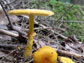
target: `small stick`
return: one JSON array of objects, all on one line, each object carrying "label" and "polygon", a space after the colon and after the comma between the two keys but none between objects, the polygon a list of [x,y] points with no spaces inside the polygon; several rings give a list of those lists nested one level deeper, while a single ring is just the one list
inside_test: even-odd
[{"label": "small stick", "polygon": [[3,1],[1,1],[0,4],[1,5],[4,12],[9,22],[11,30],[13,28],[13,24],[12,24],[8,15],[3,5]]},{"label": "small stick", "polygon": [[0,48],[5,48],[3,49],[7,50],[5,49],[10,50],[16,49],[19,45],[21,47],[19,48],[24,48],[24,45],[20,45],[8,44],[0,44]]},{"label": "small stick", "polygon": [[2,29],[0,29],[0,33],[1,33],[11,36],[15,37],[19,37],[19,35],[9,31]]},{"label": "small stick", "polygon": [[81,55],[74,53],[62,50],[57,50],[58,54],[60,55],[72,57],[71,56],[78,58],[84,58],[84,55],[79,54]]}]

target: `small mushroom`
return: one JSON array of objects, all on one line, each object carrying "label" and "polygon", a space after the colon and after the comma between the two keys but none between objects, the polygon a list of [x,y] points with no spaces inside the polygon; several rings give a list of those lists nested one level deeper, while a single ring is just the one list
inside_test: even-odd
[{"label": "small mushroom", "polygon": [[66,57],[58,56],[58,60],[59,58],[60,62],[65,63],[75,63],[75,62],[71,60],[71,59]]},{"label": "small mushroom", "polygon": [[29,55],[30,57],[31,50],[32,52],[33,39],[36,34],[34,31],[34,17],[35,15],[40,16],[50,16],[55,14],[51,11],[46,10],[32,9],[18,9],[16,10],[10,10],[8,13],[11,15],[28,15],[29,17],[29,26],[28,39],[27,46],[26,44],[24,56],[26,59]]},{"label": "small mushroom", "polygon": [[33,61],[34,59],[33,63],[57,63],[57,58],[58,54],[57,53],[54,49],[49,46],[45,46],[41,48],[40,49],[33,53]]}]

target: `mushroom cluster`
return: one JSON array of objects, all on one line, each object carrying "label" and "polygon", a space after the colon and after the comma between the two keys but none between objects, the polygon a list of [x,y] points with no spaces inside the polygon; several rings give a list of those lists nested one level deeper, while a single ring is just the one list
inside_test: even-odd
[{"label": "mushroom cluster", "polygon": [[[45,10],[31,9],[20,9],[16,10],[12,10],[8,12],[8,14],[13,15],[28,15],[29,17],[29,26],[28,37],[28,41],[26,46],[25,47],[25,51],[24,55],[25,59],[29,58],[27,57],[30,56],[32,49],[34,37],[36,34],[34,31],[34,17],[35,15],[40,16],[38,15],[43,16],[50,16],[55,14],[51,11]],[[59,61],[62,61],[64,63],[76,63],[74,62],[70,59],[65,57],[58,57],[58,55],[56,51],[52,48],[49,46],[45,46],[41,48],[35,52],[34,52],[33,56],[34,62],[32,63],[57,63],[57,58],[61,60]]]}]

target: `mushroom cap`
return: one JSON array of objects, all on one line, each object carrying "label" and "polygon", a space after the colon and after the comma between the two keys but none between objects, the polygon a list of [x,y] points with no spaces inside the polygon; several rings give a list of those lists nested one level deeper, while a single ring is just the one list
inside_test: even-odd
[{"label": "mushroom cap", "polygon": [[33,57],[34,61],[33,63],[56,63],[57,61],[57,56],[58,56],[56,51],[52,48],[49,46],[45,46],[41,48],[40,49],[33,53]]},{"label": "mushroom cap", "polygon": [[76,63],[70,59],[70,58],[59,56],[58,59],[63,63]]},{"label": "mushroom cap", "polygon": [[43,16],[49,16],[54,15],[54,12],[47,10],[35,9],[20,9],[16,10],[10,10],[8,13],[8,14],[13,15],[35,15],[40,16],[38,15]]}]

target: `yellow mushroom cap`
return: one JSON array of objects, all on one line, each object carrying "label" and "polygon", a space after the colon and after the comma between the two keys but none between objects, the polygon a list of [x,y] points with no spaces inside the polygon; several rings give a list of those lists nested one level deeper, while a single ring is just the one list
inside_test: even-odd
[{"label": "yellow mushroom cap", "polygon": [[61,57],[61,56],[57,58],[63,63],[75,63],[75,62],[71,60],[72,59],[65,57]]},{"label": "yellow mushroom cap", "polygon": [[57,61],[57,56],[58,56],[56,51],[52,48],[49,46],[45,46],[41,48],[35,52],[34,52],[33,56],[34,62],[32,63],[56,63]]},{"label": "yellow mushroom cap", "polygon": [[13,15],[32,15],[30,14],[35,15],[37,15],[40,16],[38,15],[43,16],[49,16],[54,15],[54,12],[47,10],[35,9],[18,9],[16,10],[10,10],[8,13],[8,14]]}]

